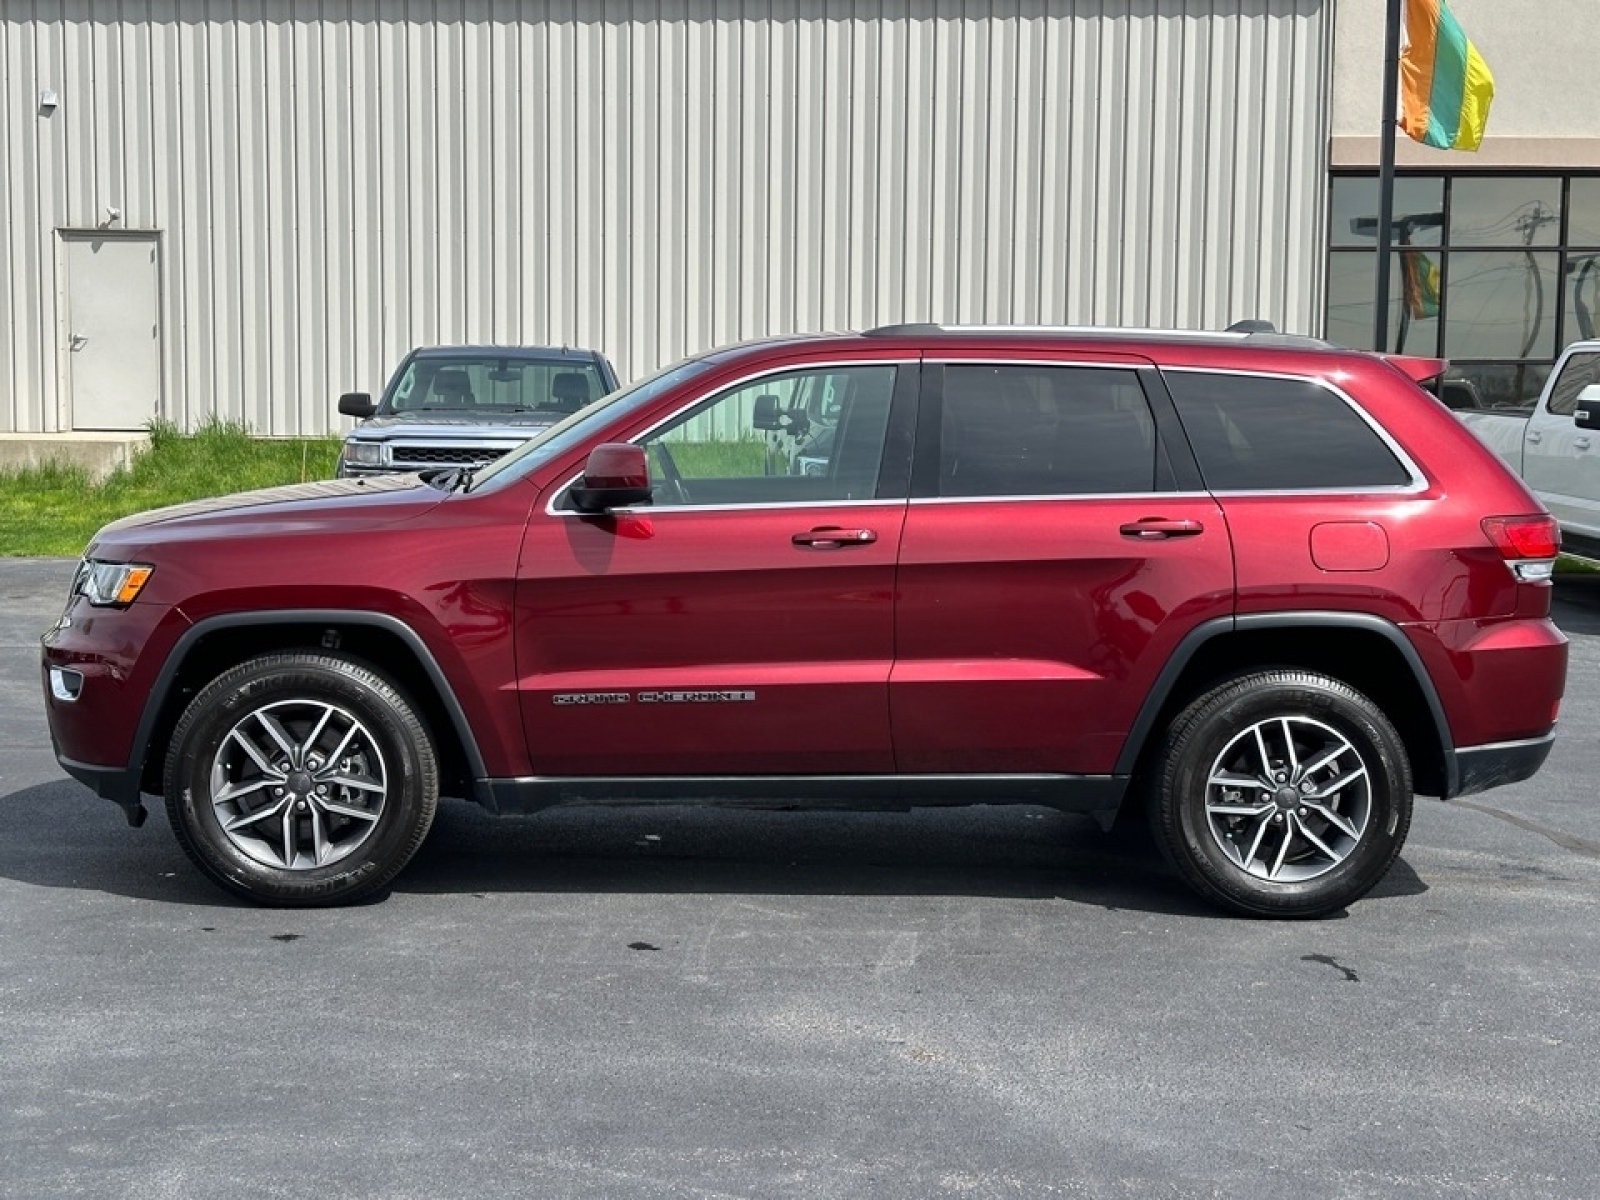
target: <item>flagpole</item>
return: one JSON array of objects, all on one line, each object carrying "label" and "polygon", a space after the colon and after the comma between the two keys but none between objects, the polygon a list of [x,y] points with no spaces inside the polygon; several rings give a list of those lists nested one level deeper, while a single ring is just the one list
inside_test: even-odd
[{"label": "flagpole", "polygon": [[1393,197],[1398,98],[1400,41],[1403,0],[1387,0],[1383,94],[1381,112],[1379,207],[1377,227],[1377,257],[1374,340],[1374,350],[1387,352],[1391,249],[1393,216]]}]

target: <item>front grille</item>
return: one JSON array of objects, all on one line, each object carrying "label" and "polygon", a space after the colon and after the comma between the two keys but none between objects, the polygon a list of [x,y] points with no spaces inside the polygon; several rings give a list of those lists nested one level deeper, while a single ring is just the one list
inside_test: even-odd
[{"label": "front grille", "polygon": [[437,466],[479,466],[492,462],[508,452],[504,449],[491,447],[465,446],[394,445],[391,449],[391,461],[394,466],[422,468]]}]

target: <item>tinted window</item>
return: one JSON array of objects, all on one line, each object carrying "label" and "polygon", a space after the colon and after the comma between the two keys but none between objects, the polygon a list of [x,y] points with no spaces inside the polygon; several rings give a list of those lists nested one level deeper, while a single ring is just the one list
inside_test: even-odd
[{"label": "tinted window", "polygon": [[1242,375],[1170,372],[1165,376],[1209,489],[1220,491],[1379,487],[1401,486],[1411,481],[1405,468],[1375,431],[1336,392],[1307,381]]},{"label": "tinted window", "polygon": [[863,500],[875,497],[896,375],[895,366],[836,366],[764,378],[704,400],[642,440],[649,458],[657,503],[706,505]]},{"label": "tinted window", "polygon": [[1548,406],[1550,413],[1558,415],[1573,415],[1580,392],[1587,386],[1600,383],[1600,353],[1575,353],[1570,357],[1552,388]]},{"label": "tinted window", "polygon": [[1025,365],[947,365],[944,374],[940,439],[939,494],[943,496],[1013,496],[1150,492],[1154,487],[1156,456],[1155,425],[1134,371]]}]

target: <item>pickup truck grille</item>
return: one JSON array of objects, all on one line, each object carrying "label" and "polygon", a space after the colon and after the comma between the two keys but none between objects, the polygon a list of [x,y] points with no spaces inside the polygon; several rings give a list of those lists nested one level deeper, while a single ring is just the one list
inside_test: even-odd
[{"label": "pickup truck grille", "polygon": [[391,462],[396,467],[425,468],[439,466],[479,466],[494,461],[508,452],[503,448],[471,446],[394,445],[391,449]]}]

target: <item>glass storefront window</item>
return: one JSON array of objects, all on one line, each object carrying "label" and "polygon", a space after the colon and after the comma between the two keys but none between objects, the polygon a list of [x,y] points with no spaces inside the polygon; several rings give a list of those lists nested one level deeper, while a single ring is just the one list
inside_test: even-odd
[{"label": "glass storefront window", "polygon": [[[1441,177],[1407,177],[1396,177],[1393,209],[1396,228],[1396,242],[1405,241],[1413,245],[1437,246],[1441,239],[1443,216],[1443,181]],[[1335,247],[1375,246],[1379,197],[1377,177],[1342,177],[1334,177],[1331,201],[1331,245]]]},{"label": "glass storefront window", "polygon": [[1561,180],[1553,177],[1461,177],[1452,182],[1450,201],[1449,243],[1454,246],[1547,246],[1560,244]]},{"label": "glass storefront window", "polygon": [[[1532,403],[1562,347],[1578,340],[1600,340],[1600,174],[1473,174],[1397,176],[1386,348],[1391,351],[1450,358],[1455,366],[1441,393],[1451,405],[1520,406]],[[1326,337],[1335,343],[1363,349],[1372,346],[1378,182],[1375,174],[1331,178]]]},{"label": "glass storefront window", "polygon": [[1600,252],[1588,253],[1569,253],[1565,265],[1564,308],[1563,336],[1566,341],[1594,339],[1600,322]]},{"label": "glass storefront window", "polygon": [[1338,345],[1356,348],[1365,348],[1371,346],[1375,292],[1375,255],[1369,254],[1336,253],[1331,256],[1327,287],[1326,339]]},{"label": "glass storefront window", "polygon": [[1600,248],[1600,178],[1590,177],[1579,177],[1571,180],[1569,198],[1569,222],[1568,245]]},{"label": "glass storefront window", "polygon": [[1495,359],[1526,358],[1549,359],[1555,357],[1556,313],[1558,306],[1558,256],[1552,253],[1506,251],[1500,252],[1456,252],[1449,255],[1446,303],[1445,355],[1452,358]]}]

